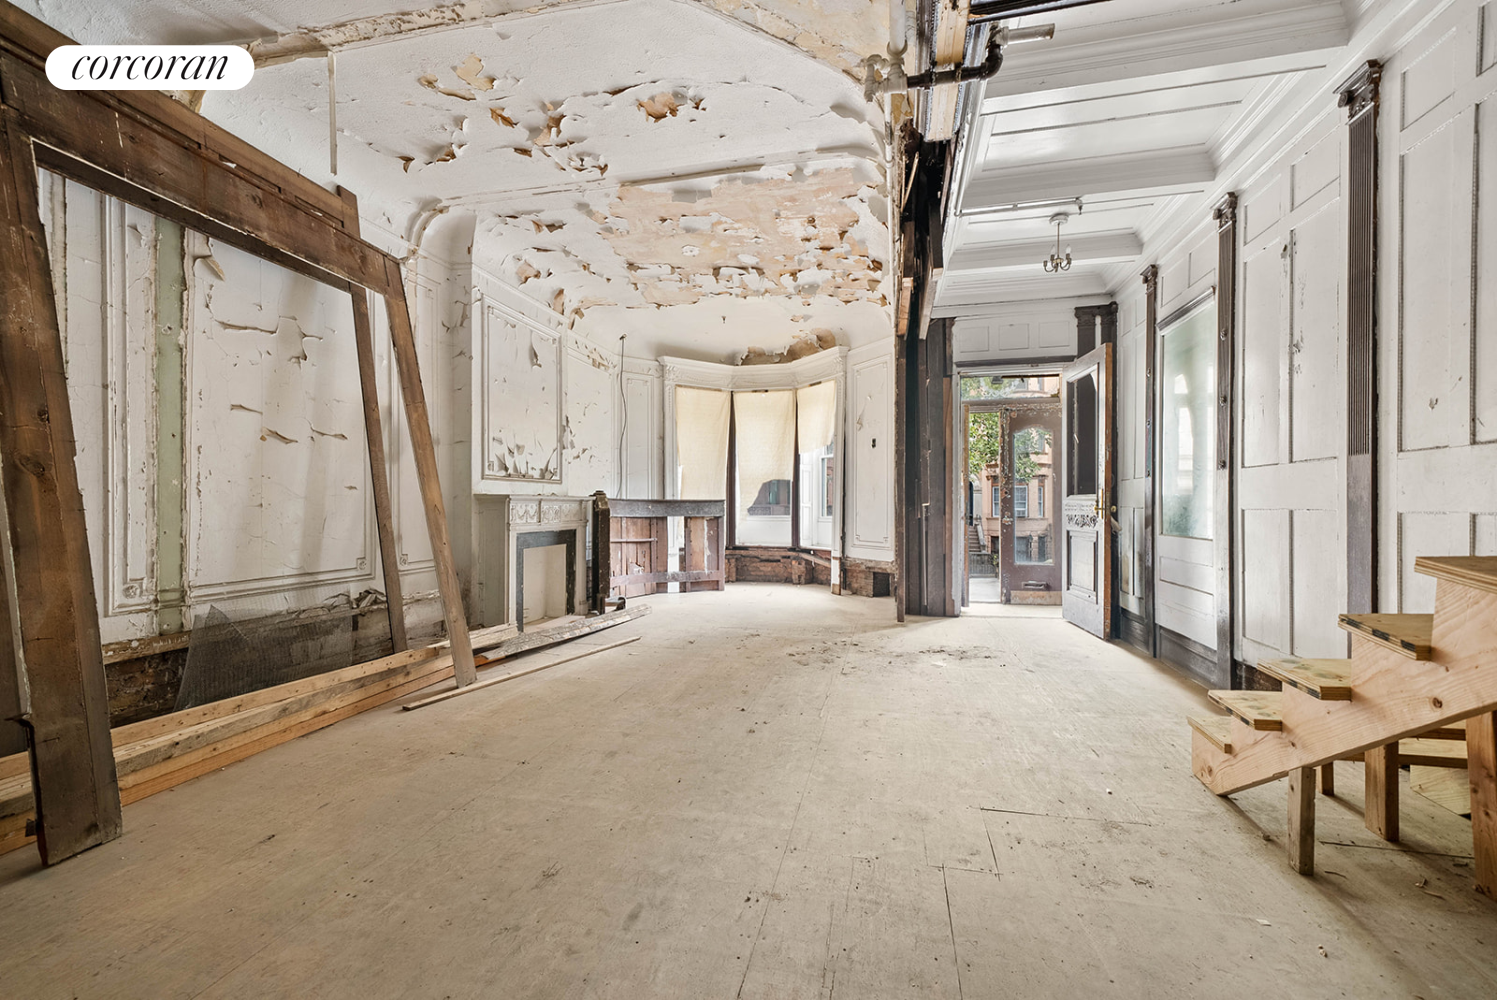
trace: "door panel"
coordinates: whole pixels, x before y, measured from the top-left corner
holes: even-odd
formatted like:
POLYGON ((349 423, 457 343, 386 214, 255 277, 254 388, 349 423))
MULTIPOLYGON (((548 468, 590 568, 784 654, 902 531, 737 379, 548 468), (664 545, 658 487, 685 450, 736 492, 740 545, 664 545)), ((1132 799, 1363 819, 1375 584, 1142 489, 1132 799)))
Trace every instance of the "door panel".
POLYGON ((1113 344, 1104 344, 1064 370, 1062 382, 1064 490, 1062 535, 1064 546, 1062 593, 1064 618, 1103 638, 1112 634, 1112 538, 1114 389, 1113 344))

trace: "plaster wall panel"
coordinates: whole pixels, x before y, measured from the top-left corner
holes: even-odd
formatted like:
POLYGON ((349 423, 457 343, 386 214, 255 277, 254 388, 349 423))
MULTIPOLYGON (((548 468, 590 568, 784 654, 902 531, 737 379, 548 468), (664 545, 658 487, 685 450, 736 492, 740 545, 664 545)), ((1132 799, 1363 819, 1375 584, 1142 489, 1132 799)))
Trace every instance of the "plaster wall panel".
POLYGON ((44 173, 41 190, 43 214, 48 231, 77 448, 75 460, 84 506, 102 639, 106 642, 154 633, 156 586, 156 455, 154 259, 156 241, 154 216, 82 186, 44 173))
POLYGON ((1478 556, 1497 556, 1497 514, 1486 513, 1476 515, 1473 519, 1473 549, 1472 554, 1478 556))
POLYGON ((585 496, 599 490, 618 496, 617 463, 619 444, 615 415, 618 384, 618 363, 584 341, 570 336, 565 357, 565 405, 563 429, 563 457, 566 492, 573 496, 585 496))
POLYGON ((189 240, 188 442, 188 591, 194 603, 282 591, 291 587, 334 584, 354 589, 371 581, 372 545, 367 465, 349 296, 239 251, 191 233, 189 240))
POLYGON ((855 350, 848 354, 847 436, 850 467, 846 472, 848 521, 847 555, 857 558, 884 560, 893 559, 893 408, 894 357, 892 341, 855 350))
POLYGON ((1282 218, 1287 208, 1285 187, 1280 176, 1274 174, 1245 193, 1242 199, 1240 211, 1243 238, 1247 241, 1255 241, 1282 218))
POLYGON ((1346 377, 1343 365, 1345 301, 1342 292, 1345 270, 1345 220, 1338 203, 1332 203, 1293 229, 1291 268, 1292 326, 1288 363, 1291 407, 1291 460, 1295 462, 1335 457, 1344 450, 1346 377))
POLYGON ((561 335, 485 298, 483 307, 482 336, 475 362, 478 366, 479 439, 476 443, 482 460, 478 473, 480 492, 514 493, 513 484, 549 486, 549 493, 558 491, 562 481, 562 421, 561 335))
POLYGON ((1469 244, 1469 181, 1465 186, 1465 206, 1452 184, 1451 166, 1460 156, 1459 130, 1454 123, 1431 134, 1405 152, 1400 159, 1399 182, 1402 199, 1400 252, 1402 299, 1400 390, 1401 412, 1400 442, 1403 451, 1465 444, 1465 411, 1470 367, 1467 312, 1462 285, 1469 289, 1470 271, 1463 259, 1463 243, 1469 244))
POLYGON ((1402 577, 1400 595, 1400 610, 1405 613, 1431 613, 1435 607, 1436 582, 1433 578, 1414 572, 1415 560, 1421 556, 1468 556, 1472 550, 1472 518, 1469 514, 1454 512, 1405 512, 1400 515, 1398 539, 1402 577))
POLYGON ((626 359, 620 425, 625 444, 625 465, 623 497, 649 500, 663 497, 663 414, 662 381, 657 363, 626 359))
POLYGON ((1297 656, 1334 658, 1345 657, 1348 651, 1347 637, 1337 624, 1339 614, 1344 610, 1341 606, 1338 567, 1345 557, 1339 512, 1335 510, 1294 510, 1292 514, 1292 653, 1297 656))
POLYGON ((1241 464, 1251 467, 1276 464, 1285 458, 1281 445, 1281 404, 1285 368, 1287 364, 1284 289, 1287 262, 1276 241, 1244 260, 1240 289, 1243 305, 1240 339, 1242 378, 1241 429, 1241 464))
POLYGON ((1270 651, 1285 653, 1289 651, 1291 565, 1290 560, 1290 512, 1283 510, 1244 510, 1241 517, 1243 539, 1255 554, 1254 558, 1245 561, 1242 570, 1242 635, 1270 651))
MULTIPOLYGON (((1476 257, 1473 267, 1473 288, 1476 304, 1473 362, 1473 438, 1479 442, 1497 441, 1497 100, 1489 98, 1477 107, 1477 190, 1476 257)), ((1490 20, 1497 18, 1497 9, 1488 9, 1484 21, 1489 39, 1497 30, 1490 20)))
POLYGON ((1332 130, 1309 150, 1295 160, 1290 170, 1292 207, 1301 208, 1313 197, 1333 185, 1339 186, 1342 154, 1342 131, 1334 126, 1340 123, 1334 121, 1332 130))
POLYGON ((1378 307, 1384 331, 1393 321, 1397 336, 1381 338, 1379 391, 1381 440, 1380 599, 1387 610, 1429 611, 1434 603, 1434 582, 1412 571, 1419 555, 1469 555, 1492 508, 1492 293, 1489 276, 1494 242, 1487 203, 1494 172, 1489 102, 1497 86, 1497 71, 1486 56, 1490 9, 1473 0, 1458 0, 1442 9, 1385 64, 1382 142, 1386 177, 1382 190, 1379 260, 1383 263, 1378 307))

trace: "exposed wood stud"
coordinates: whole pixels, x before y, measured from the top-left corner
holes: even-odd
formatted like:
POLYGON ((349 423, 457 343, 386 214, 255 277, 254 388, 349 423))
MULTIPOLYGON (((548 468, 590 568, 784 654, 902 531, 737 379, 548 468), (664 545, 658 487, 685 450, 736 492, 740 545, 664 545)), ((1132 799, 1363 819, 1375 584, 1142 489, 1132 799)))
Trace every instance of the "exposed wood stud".
POLYGON ((449 638, 451 642, 456 680, 459 687, 474 683, 476 676, 460 586, 448 533, 445 507, 438 472, 414 337, 398 263, 389 259, 392 272, 385 283, 396 290, 385 297, 390 331, 407 422, 409 437, 423 503, 449 638))
MULTIPOLYGON (((363 415, 383 579, 387 603, 387 612, 393 652, 408 649, 403 597, 378 393, 371 319, 367 290, 354 285, 350 290, 352 300, 354 337, 357 353, 363 415)), ((339 192, 345 206, 344 227, 355 236, 360 232, 357 198, 352 192, 340 187, 339 192)))
POLYGON ((1466 721, 1467 770, 1471 791, 1471 814, 1477 891, 1497 900, 1497 712, 1487 712, 1466 721))
POLYGON ((122 828, 120 797, 110 741, 108 707, 93 576, 82 500, 74 460, 76 448, 46 237, 39 212, 36 165, 31 142, 8 111, 0 120, 0 283, 0 486, 4 492, 9 547, 20 633, 19 652, 30 695, 26 718, 38 820, 38 845, 44 864, 53 864, 119 836, 122 828))
POLYGON ((1398 743, 1394 742, 1367 750, 1364 756, 1365 786, 1364 822, 1367 829, 1385 840, 1395 842, 1399 840, 1399 772, 1398 743))
POLYGON ((1288 858, 1291 869, 1302 875, 1314 874, 1316 781, 1313 767, 1293 768, 1288 774, 1288 858))

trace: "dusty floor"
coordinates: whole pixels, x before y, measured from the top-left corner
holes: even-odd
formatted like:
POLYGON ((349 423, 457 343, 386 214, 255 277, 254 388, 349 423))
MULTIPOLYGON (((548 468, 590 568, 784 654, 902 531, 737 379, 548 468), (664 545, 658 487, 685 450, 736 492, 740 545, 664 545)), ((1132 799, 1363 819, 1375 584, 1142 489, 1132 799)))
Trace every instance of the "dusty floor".
POLYGON ((1361 827, 1359 765, 1339 766, 1344 801, 1321 800, 1319 876, 1302 879, 1285 867, 1282 782, 1221 801, 1191 777, 1184 713, 1203 704, 1202 694, 1158 665, 1097 641, 1050 615, 893 623, 891 602, 834 597, 813 588, 736 585, 727 592, 653 599, 655 614, 598 639, 644 634, 644 641, 413 713, 379 709, 127 808, 125 838, 46 872, 26 850, 0 858, 0 993, 8 998, 353 997, 881 998, 886 997, 1489 997, 1497 994, 1497 906, 1471 893, 1469 824, 1407 793, 1403 817, 1407 851, 1388 848, 1361 827))

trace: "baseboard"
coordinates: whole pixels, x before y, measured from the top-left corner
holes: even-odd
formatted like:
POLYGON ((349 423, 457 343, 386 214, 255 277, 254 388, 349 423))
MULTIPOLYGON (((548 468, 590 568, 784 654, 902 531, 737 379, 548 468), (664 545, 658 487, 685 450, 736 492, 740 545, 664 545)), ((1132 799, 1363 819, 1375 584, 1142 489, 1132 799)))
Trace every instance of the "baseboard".
POLYGON ((1230 671, 1223 671, 1217 661, 1215 651, 1195 641, 1161 626, 1157 628, 1158 638, 1158 658, 1176 669, 1193 681, 1210 689, 1227 689, 1231 687, 1230 671))
POLYGON ((1153 652, 1148 625, 1142 617, 1126 609, 1119 608, 1118 639, 1147 656, 1153 656, 1153 652))

